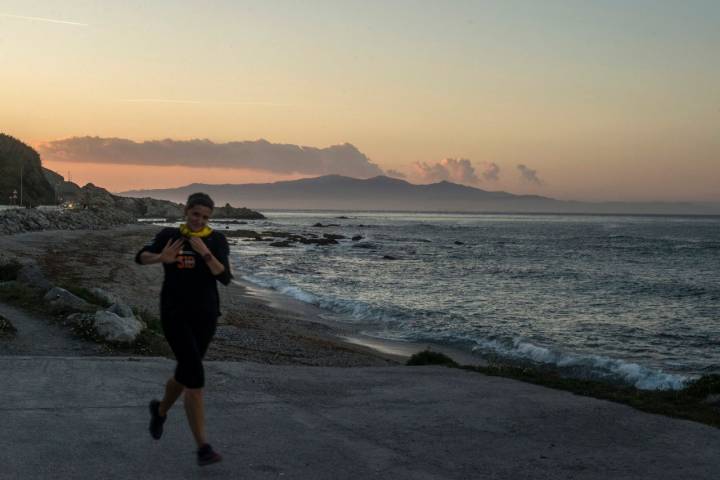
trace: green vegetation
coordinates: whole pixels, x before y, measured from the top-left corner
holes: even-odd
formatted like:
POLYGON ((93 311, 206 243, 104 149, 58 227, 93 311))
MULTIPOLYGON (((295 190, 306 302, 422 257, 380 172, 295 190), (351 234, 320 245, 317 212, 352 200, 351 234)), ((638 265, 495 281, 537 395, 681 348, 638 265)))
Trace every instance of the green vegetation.
POLYGON ((155 315, 148 310, 144 309, 133 309, 136 316, 144 321, 148 330, 162 336, 163 332, 160 318, 155 315))
POLYGON ((405 364, 409 366, 430 365, 441 365, 449 367, 459 367, 459 365, 452 359, 448 356, 440 352, 432 351, 428 349, 417 353, 411 356, 405 364))
POLYGON ((99 297, 87 289, 83 287, 73 286, 65 286, 64 288, 75 295, 89 303, 100 306, 104 308, 107 308, 111 306, 111 304, 103 299, 99 297))
POLYGON ((9 303, 13 305, 33 312, 46 314, 50 312, 43 307, 46 303, 38 300, 42 298, 43 293, 41 290, 35 289, 14 281, 8 281, 0 285, 0 300, 9 303))
POLYGON ((8 319, 1 315, 0 316, 0 338, 4 336, 11 336, 15 334, 17 330, 12 323, 8 319))
POLYGON ((505 377, 577 394, 625 404, 642 411, 695 421, 720 428, 720 400, 708 401, 709 397, 720 395, 720 375, 704 375, 681 390, 643 390, 630 386, 611 383, 597 380, 570 378, 557 369, 536 365, 511 365, 494 362, 486 366, 459 365, 442 353, 427 350, 413 355, 408 361, 406 365, 443 365, 493 376, 505 377))
POLYGON ((0 264, 0 282, 5 282, 17 280, 17 276, 21 268, 21 264, 15 261, 13 261, 4 264, 0 264))

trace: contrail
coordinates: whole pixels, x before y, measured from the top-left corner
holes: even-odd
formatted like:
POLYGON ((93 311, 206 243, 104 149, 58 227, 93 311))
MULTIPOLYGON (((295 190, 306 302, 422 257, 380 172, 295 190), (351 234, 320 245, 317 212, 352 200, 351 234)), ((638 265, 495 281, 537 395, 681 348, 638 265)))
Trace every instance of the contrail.
POLYGON ((212 104, 235 105, 248 105, 271 106, 283 107, 294 106, 291 104, 286 104, 269 102, 247 101, 201 101, 193 100, 169 99, 139 98, 141 99, 121 99, 117 101, 128 103, 167 103, 190 104, 212 104))
POLYGON ((1 17, 6 17, 20 19, 53 23, 70 25, 79 26, 89 26, 89 24, 62 20, 52 19, 39 17, 25 16, 9 14, 1 13, 0 14, 1 17))

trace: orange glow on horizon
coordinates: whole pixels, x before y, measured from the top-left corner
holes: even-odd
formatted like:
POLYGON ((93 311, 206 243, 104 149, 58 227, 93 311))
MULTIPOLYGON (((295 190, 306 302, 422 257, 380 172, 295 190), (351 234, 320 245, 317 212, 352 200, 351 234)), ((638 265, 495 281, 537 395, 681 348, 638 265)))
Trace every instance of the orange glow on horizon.
POLYGON ((253 170, 241 169, 211 168, 169 167, 104 164, 43 161, 43 166, 82 186, 89 182, 113 192, 119 192, 137 189, 150 189, 173 188, 193 183, 222 184, 267 183, 285 180, 292 180, 309 177, 305 175, 283 175, 253 170))

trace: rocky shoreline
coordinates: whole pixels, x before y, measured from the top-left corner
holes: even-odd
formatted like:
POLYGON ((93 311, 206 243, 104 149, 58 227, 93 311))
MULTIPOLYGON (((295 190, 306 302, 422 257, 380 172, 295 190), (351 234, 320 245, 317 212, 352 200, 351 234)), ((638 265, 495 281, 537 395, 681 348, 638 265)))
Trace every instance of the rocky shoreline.
MULTIPOLYGON (((135 224, 118 226, 102 230, 37 231, 11 235, 0 235, 0 301, 30 309, 88 341, 88 351, 95 352, 99 342, 107 355, 140 354, 171 356, 160 333, 159 321, 159 292, 162 280, 162 269, 158 266, 139 266, 133 262, 134 253, 158 231, 157 226, 135 224), (143 326, 133 342, 125 341, 130 324, 143 326), (111 323, 117 324, 115 333, 109 334, 103 329, 111 323)), ((344 341, 340 337, 349 333, 298 313, 271 307, 267 301, 252 295, 242 285, 234 283, 227 288, 220 288, 222 312, 216 338, 208 352, 208 360, 240 360, 274 364, 294 364, 324 366, 377 366, 397 364, 400 359, 395 356, 382 354, 370 348, 344 341)), ((3 351, 3 342, 13 342, 12 337, 0 341, 0 355, 3 351)))
POLYGON ((98 210, 83 209, 45 210, 30 208, 18 208, 0 211, 0 235, 9 235, 33 231, 52 230, 94 230, 105 229, 135 222, 135 218, 128 213, 116 209, 98 210))

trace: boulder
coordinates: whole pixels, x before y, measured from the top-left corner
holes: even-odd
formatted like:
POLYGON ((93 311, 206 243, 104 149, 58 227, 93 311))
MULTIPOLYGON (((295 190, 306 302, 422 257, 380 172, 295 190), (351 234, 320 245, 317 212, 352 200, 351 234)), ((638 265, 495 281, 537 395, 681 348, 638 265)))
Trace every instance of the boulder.
POLYGON ((238 238, 236 237, 245 238, 257 238, 261 235, 254 231, 250 230, 245 230, 239 229, 237 230, 231 230, 223 233, 226 237, 231 238, 238 238))
POLYGON ((323 238, 319 238, 315 239, 304 239, 300 240, 301 243, 306 244, 314 244, 324 246, 330 245, 339 243, 337 241, 333 239, 323 238))
POLYGON ((134 313, 131 307, 126 304, 121 302, 117 302, 110 306, 107 311, 114 313, 121 317, 126 318, 130 318, 134 317, 134 313))
POLYGON ((360 242, 362 243, 357 243, 352 245, 353 248, 372 249, 374 249, 372 250, 379 248, 375 244, 368 242, 360 242))
POLYGON ((327 239, 337 240, 347 238, 343 235, 337 234, 323 234, 323 237, 327 239))
POLYGON ((276 247, 290 247, 292 246, 292 242, 288 240, 284 240, 286 241, 279 241, 270 243, 269 246, 276 247))
POLYGON ((286 238, 294 236, 293 235, 293 234, 288 232, 280 231, 266 230, 268 231, 264 231, 260 232, 261 235, 268 236, 275 238, 286 238))
POLYGON ((17 279, 20 283, 43 290, 48 290, 52 288, 52 284, 47 279, 42 272, 36 261, 32 260, 24 261, 17 274, 17 279))
POLYGON ((93 325, 98 335, 108 341, 130 343, 134 342, 143 329, 142 323, 133 317, 128 318, 120 316, 113 312, 100 310, 96 312, 93 325))
POLYGON ((64 319, 66 324, 76 325, 81 324, 86 321, 94 319, 94 315, 86 313, 81 313, 77 312, 69 315, 64 319))
POLYGON ((260 213, 249 209, 245 207, 233 207, 227 202, 225 206, 219 207, 217 205, 212 214, 217 218, 228 219, 249 219, 253 220, 258 219, 265 219, 266 217, 260 213))
POLYGON ((49 302, 51 306, 58 308, 76 310, 85 310, 91 307, 89 303, 66 290, 59 287, 54 287, 48 291, 44 297, 44 300, 49 302))

